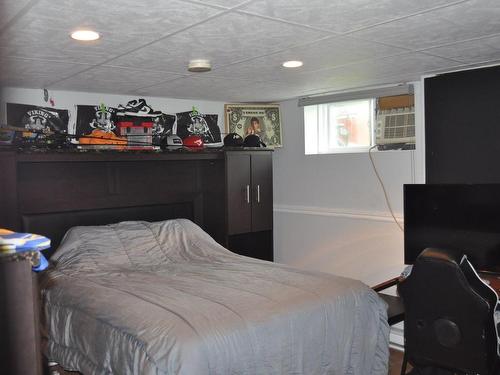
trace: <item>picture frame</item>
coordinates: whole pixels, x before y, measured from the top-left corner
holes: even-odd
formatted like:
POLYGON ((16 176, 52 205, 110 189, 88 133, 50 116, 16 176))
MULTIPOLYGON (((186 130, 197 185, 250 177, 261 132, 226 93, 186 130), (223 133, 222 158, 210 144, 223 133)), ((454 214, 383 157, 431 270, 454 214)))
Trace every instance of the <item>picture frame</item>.
POLYGON ((256 134, 260 136, 262 141, 270 148, 282 147, 282 132, 280 108, 279 104, 225 104, 224 108, 225 118, 225 130, 226 134, 233 133, 237 133, 243 138, 250 134, 256 134))

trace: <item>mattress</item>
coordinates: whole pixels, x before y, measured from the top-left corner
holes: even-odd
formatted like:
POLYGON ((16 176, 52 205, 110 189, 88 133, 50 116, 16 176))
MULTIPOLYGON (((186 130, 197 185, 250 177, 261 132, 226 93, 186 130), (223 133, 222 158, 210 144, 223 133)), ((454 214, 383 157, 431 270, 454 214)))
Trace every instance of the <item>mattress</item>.
POLYGON ((300 270, 287 266, 236 255, 218 244, 200 228, 189 220, 179 219, 155 223, 143 222, 126 222, 104 226, 71 228, 52 258, 53 264, 43 277, 42 284, 43 305, 48 333, 47 357, 67 369, 89 374, 201 374, 321 374, 386 375, 388 371, 388 332, 386 306, 372 290, 359 281, 323 273, 300 270))

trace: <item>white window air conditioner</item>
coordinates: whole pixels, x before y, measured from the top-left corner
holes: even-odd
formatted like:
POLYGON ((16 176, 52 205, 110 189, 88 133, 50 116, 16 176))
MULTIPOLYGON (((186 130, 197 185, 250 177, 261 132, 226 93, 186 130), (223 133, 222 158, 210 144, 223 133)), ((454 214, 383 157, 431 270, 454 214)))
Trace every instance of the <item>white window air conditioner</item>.
POLYGON ((414 107, 405 107, 407 108, 402 108, 386 110, 377 110, 375 136, 377 145, 402 144, 415 144, 415 112, 414 107))

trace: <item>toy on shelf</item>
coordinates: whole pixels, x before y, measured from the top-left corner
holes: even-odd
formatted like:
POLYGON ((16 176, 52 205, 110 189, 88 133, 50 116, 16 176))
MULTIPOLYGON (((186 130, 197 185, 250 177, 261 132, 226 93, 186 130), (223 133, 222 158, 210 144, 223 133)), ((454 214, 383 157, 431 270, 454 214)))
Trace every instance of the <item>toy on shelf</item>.
POLYGON ((99 129, 94 129, 89 135, 85 135, 79 138, 79 145, 85 146, 85 148, 112 149, 124 149, 127 144, 127 139, 122 137, 117 136, 114 132, 110 132, 99 129))
POLYGON ((51 243, 50 239, 40 235, 28 233, 20 233, 11 231, 6 229, 0 228, 0 256, 9 256, 24 255, 24 258, 29 258, 32 264, 33 271, 37 272, 42 271, 48 267, 48 260, 39 252, 49 248, 51 243))
POLYGON ((153 135, 153 122, 143 121, 136 122, 134 121, 119 121, 117 124, 119 131, 120 135, 127 140, 127 149, 138 149, 142 150, 149 149, 153 149, 152 141, 153 135))
POLYGON ((95 111, 94 116, 88 124, 89 128, 83 135, 79 137, 79 145, 85 148, 110 149, 115 149, 120 150, 127 146, 127 139, 120 137, 114 133, 116 127, 112 118, 116 109, 106 107, 102 102, 98 107, 94 107, 95 111), (86 134, 90 129, 92 129, 90 133, 86 134))
POLYGON ((144 150, 153 149, 153 130, 157 131, 161 123, 163 113, 160 111, 155 111, 152 107, 147 104, 145 99, 130 100, 126 105, 119 105, 116 114, 117 127, 121 136, 127 139, 128 143, 127 149, 144 150))

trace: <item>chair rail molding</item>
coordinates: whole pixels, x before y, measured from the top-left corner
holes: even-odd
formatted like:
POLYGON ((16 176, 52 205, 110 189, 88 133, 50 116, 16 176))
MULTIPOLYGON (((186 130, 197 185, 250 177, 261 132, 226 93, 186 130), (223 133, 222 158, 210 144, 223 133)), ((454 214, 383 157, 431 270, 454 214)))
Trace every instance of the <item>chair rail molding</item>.
MULTIPOLYGON (((390 213, 382 211, 365 211, 340 208, 308 206, 294 205, 274 205, 273 210, 277 213, 283 213, 307 215, 337 217, 349 219, 365 220, 389 222, 394 221, 390 213)), ((403 222, 403 218, 400 213, 396 213, 396 217, 398 221, 403 222)))

